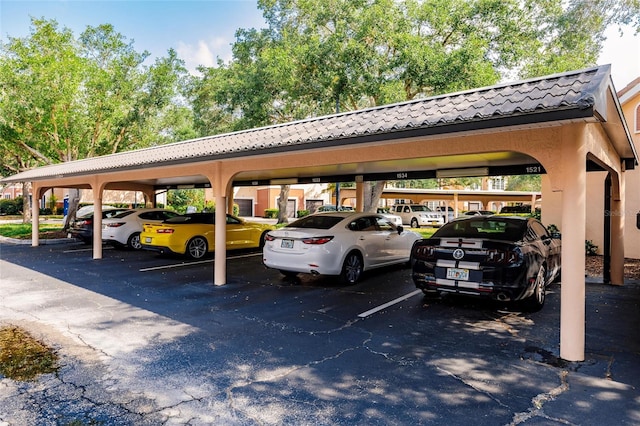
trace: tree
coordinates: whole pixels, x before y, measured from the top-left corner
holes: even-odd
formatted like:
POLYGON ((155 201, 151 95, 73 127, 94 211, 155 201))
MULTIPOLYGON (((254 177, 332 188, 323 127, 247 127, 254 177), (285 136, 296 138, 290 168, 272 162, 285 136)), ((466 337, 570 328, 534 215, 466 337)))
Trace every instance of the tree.
POLYGON ((511 191, 541 191, 542 184, 541 183, 541 175, 519 175, 515 176, 509 176, 507 180, 507 184, 505 189, 511 191))
POLYGON ((290 190, 290 185, 281 185, 281 189, 278 200, 278 219, 277 223, 279 224, 284 223, 288 223, 288 213, 287 215, 288 198, 290 190))
MULTIPOLYGON (((59 29, 56 20, 32 19, 31 34, 24 38, 9 38, 8 43, 0 45, 0 147, 3 158, 19 152, 21 159, 12 163, 12 168, 22 171, 40 165, 57 163, 113 153, 153 144, 158 139, 152 133, 158 117, 173 101, 185 70, 175 51, 169 50, 167 57, 159 58, 151 65, 143 64, 150 54, 136 52, 131 42, 107 24, 88 28, 76 39, 68 28, 59 29)), ((70 220, 77 205, 70 204, 70 220)), ((77 194, 70 194, 70 201, 78 200, 77 194)))

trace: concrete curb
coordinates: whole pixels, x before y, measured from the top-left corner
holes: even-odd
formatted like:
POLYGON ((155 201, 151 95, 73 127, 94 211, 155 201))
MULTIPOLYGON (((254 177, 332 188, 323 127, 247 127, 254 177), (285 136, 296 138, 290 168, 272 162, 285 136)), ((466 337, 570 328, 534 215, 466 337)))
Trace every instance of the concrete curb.
MULTIPOLYGON (((29 239, 18 239, 2 236, 0 236, 0 243, 5 243, 19 245, 31 245, 33 240, 29 239)), ((39 245, 46 245, 61 244, 65 243, 74 242, 76 239, 68 238, 61 238, 57 239, 39 239, 39 245)))

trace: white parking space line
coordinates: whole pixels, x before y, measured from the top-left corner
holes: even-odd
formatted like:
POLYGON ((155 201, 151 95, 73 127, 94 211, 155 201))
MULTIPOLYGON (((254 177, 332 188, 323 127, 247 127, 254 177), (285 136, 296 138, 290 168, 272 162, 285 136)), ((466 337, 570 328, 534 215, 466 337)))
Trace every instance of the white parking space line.
MULTIPOLYGON (((139 272, 145 272, 165 269, 169 269, 189 266, 209 263, 213 263, 215 259, 208 259, 208 260, 189 262, 183 262, 175 264, 164 265, 153 267, 143 268, 139 269, 139 272)), ((227 257, 227 260, 237 259, 244 258, 253 257, 262 255, 262 253, 250 253, 252 254, 247 254, 227 257)))
POLYGON ((391 301, 369 310, 358 315, 361 318, 365 318, 377 312, 407 299, 414 296, 422 293, 422 290, 419 289, 403 296, 397 298, 391 301))
POLYGON ((174 264, 164 265, 153 267, 143 268, 139 269, 139 272, 144 272, 165 269, 169 269, 182 267, 195 265, 209 263, 213 263, 214 259, 210 259, 208 260, 192 262, 186 262, 174 264))
MULTIPOLYGON (((63 253, 86 252, 84 251, 93 251, 93 248, 91 247, 87 248, 74 249, 64 250, 63 253)), ((103 251, 106 250, 112 250, 115 248, 111 246, 103 246, 103 251)))

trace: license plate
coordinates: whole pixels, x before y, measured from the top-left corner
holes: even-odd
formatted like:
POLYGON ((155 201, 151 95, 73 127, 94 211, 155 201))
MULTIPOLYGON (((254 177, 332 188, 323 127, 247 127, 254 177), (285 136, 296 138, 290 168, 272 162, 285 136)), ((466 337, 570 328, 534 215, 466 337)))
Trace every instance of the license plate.
POLYGON ((447 270, 447 279, 457 280, 462 281, 468 281, 469 279, 469 269, 449 268, 447 270))
POLYGON ((294 240, 288 239, 283 239, 281 243, 281 247, 283 248, 292 249, 294 245, 294 240))
POLYGON ((151 243, 152 241, 152 237, 145 237, 145 243, 151 243))

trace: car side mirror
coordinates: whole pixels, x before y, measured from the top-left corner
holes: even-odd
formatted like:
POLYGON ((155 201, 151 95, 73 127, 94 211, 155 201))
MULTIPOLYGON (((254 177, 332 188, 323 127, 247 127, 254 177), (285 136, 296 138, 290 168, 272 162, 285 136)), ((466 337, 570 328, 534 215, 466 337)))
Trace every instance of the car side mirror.
POLYGON ((401 234, 404 230, 403 226, 402 225, 398 225, 400 226, 397 226, 397 230, 398 234, 401 234))

